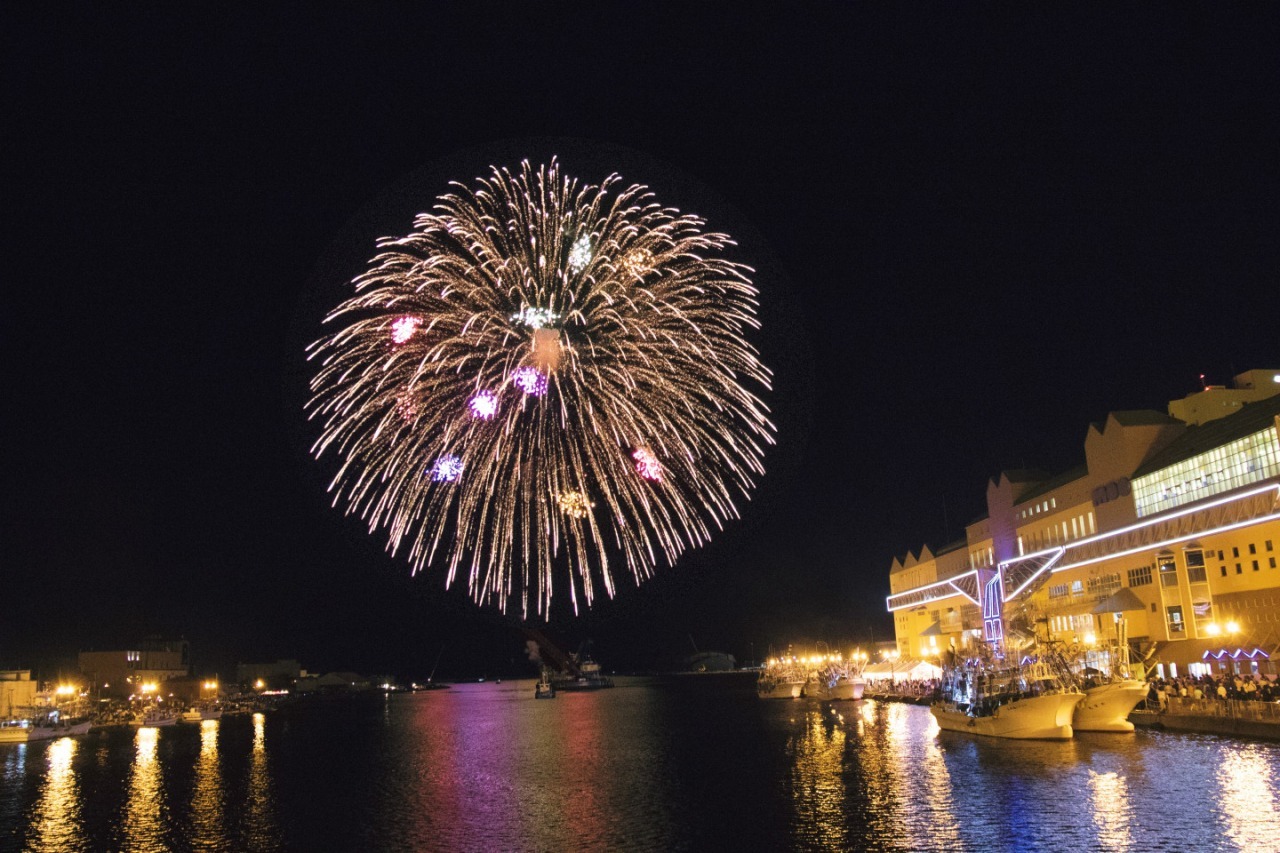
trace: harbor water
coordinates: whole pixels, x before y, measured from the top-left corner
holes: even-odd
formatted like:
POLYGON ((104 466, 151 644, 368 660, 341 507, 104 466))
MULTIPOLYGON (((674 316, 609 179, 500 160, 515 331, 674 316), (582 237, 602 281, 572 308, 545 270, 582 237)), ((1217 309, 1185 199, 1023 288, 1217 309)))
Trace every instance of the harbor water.
POLYGON ((450 690, 311 699, 267 713, 157 729, 109 729, 78 738, 0 746, 0 851, 259 851, 890 850, 894 851, 1271 850, 1280 848, 1280 743, 1146 730, 1125 734, 1081 734, 1065 742, 1004 741, 938 731, 926 707, 873 701, 759 700, 748 675, 617 678, 615 688, 535 701, 533 680, 457 685, 450 690))

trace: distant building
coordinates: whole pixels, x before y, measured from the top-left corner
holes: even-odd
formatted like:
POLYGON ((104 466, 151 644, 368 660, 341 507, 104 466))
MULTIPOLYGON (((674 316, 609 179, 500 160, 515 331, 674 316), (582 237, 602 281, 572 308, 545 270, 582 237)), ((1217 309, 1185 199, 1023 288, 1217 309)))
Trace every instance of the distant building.
POLYGON ((18 709, 35 706, 39 684, 32 680, 30 670, 0 670, 0 718, 7 720, 13 718, 18 709))
POLYGON ((320 677, 316 684, 318 690, 325 692, 368 691, 372 686, 368 678, 357 673, 351 672, 331 672, 320 677))
POLYGON ((273 663, 237 663, 236 680, 239 684, 250 687, 256 687, 260 681, 263 686, 272 689, 288 689, 301 677, 306 675, 306 671, 301 668, 299 662, 293 659, 279 659, 273 663))
POLYGON ((1007 635, 1042 636, 1077 646, 1104 668, 1111 663, 1108 650, 1126 645, 1164 676, 1212 673, 1275 674, 1280 636, 1280 370, 1253 370, 1237 376, 1235 390, 1211 387, 1169 405, 1169 415, 1151 411, 1118 411, 1090 427, 1085 440, 1085 465, 1056 475, 1007 470, 987 486, 987 514, 968 525, 964 539, 893 560, 887 606, 894 615, 897 650, 904 658, 940 659, 980 641, 1000 645, 1007 635))
POLYGON ((79 655, 79 668, 93 694, 104 697, 123 698, 141 693, 144 685, 152 686, 159 692, 159 684, 168 680, 190 676, 190 643, 184 639, 172 640, 153 637, 144 640, 134 649, 111 651, 82 651, 79 655))

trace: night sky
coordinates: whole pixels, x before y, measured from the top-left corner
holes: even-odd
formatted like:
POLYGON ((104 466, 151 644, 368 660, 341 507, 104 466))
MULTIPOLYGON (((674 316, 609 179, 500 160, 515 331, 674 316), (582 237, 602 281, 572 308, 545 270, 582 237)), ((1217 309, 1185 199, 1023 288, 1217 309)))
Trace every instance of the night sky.
POLYGON ((1086 430, 1112 410, 1154 408, 1249 368, 1280 366, 1276 319, 1280 312, 1280 9, 1271 4, 1120 5, 922 4, 902 10, 838 3, 781 5, 750 15, 742 3, 543 3, 387 4, 182 5, 181 10, 7 3, 0 12, 5 469, 0 547, 5 587, 0 666, 53 670, 85 648, 126 648, 148 633, 189 638, 198 672, 289 656, 311 670, 351 669, 421 678, 440 656, 440 677, 530 673, 518 624, 384 553, 385 538, 329 507, 324 467, 310 458, 303 349, 382 235, 402 233, 448 182, 558 153, 565 171, 594 183, 615 170, 737 237, 742 261, 756 267, 765 328, 757 341, 777 381, 768 399, 781 430, 755 498, 714 542, 579 617, 554 613, 546 632, 570 650, 588 638, 607 669, 665 668, 695 649, 730 651, 744 661, 790 642, 890 639, 887 574, 894 557, 956 539, 985 509, 985 481, 1006 468, 1036 467, 1055 473, 1082 463, 1086 430))

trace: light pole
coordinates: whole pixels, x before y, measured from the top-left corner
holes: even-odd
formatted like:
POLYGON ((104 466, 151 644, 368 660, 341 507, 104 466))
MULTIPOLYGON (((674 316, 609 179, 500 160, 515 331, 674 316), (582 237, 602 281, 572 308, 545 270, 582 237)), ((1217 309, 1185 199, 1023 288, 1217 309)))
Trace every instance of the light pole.
POLYGON ((896 687, 895 673, 896 661, 899 659, 900 653, 896 648, 885 653, 886 658, 890 661, 891 689, 896 687))

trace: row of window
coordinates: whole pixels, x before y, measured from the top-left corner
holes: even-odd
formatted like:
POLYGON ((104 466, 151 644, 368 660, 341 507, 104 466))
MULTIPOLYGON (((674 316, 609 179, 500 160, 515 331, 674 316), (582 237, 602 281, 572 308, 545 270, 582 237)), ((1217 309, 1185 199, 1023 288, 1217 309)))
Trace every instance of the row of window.
POLYGON ((1023 518, 1029 517, 1056 509, 1056 498, 1051 498, 1033 506, 1020 511, 1018 517, 1023 518))
POLYGON ((1065 521, 1055 523, 1018 537, 1017 542, 1020 556, 1030 551, 1036 551, 1046 547, 1062 544, 1096 534, 1096 523, 1094 512, 1090 511, 1065 521))
POLYGON ((1280 475, 1280 439, 1274 426, 1253 435, 1242 438, 1136 480, 1132 484, 1136 513, 1139 518, 1214 495, 1220 494, 1280 475))
MULTIPOLYGON (((1277 568, 1277 560, 1275 556, 1268 559, 1268 568, 1277 568)), ((1251 560, 1252 571, 1260 571, 1260 560, 1251 560)), ((1235 574, 1243 574, 1243 566, 1241 562, 1235 562, 1235 574)), ((1224 577, 1228 576, 1228 568, 1225 564, 1220 567, 1220 574, 1224 577)))

